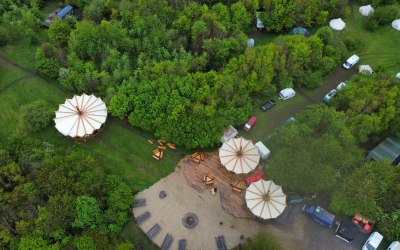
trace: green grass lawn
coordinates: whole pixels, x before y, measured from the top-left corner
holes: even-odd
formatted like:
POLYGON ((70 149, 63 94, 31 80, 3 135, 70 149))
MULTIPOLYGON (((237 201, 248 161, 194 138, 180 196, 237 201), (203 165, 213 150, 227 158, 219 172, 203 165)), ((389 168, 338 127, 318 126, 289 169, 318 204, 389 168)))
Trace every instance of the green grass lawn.
POLYGON ((29 76, 30 75, 26 73, 11 65, 0 60, 0 89, 4 88, 6 86, 12 82, 23 77, 29 76))
POLYGON ((353 14, 351 17, 345 20, 346 24, 345 30, 335 33, 339 36, 344 37, 349 36, 358 39, 361 43, 360 47, 349 53, 349 56, 354 53, 360 56, 360 60, 359 64, 369 64, 374 69, 378 65, 383 65, 391 72, 400 72, 400 52, 399 48, 400 38, 400 32, 399 32, 392 28, 390 23, 379 27, 376 31, 372 32, 365 29, 363 24, 366 17, 364 17, 358 13, 359 5, 352 7, 353 14))

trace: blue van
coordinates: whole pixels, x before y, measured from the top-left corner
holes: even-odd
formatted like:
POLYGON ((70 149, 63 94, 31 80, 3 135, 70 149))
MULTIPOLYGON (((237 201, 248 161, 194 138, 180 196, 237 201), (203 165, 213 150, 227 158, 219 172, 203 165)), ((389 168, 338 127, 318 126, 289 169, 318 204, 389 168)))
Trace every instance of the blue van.
POLYGON ((301 210, 301 211, 319 223, 323 226, 328 228, 332 227, 333 223, 334 223, 335 215, 322 208, 318 206, 304 204, 301 210))

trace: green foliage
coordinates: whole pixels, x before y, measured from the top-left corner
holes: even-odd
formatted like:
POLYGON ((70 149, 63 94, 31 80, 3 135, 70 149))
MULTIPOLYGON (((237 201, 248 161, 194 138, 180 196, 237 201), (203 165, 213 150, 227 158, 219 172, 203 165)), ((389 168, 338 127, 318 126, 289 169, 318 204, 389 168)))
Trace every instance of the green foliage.
POLYGON ((103 19, 105 10, 106 10, 105 1, 103 0, 93 0, 95 1, 90 1, 90 2, 84 9, 83 13, 84 17, 95 22, 99 22, 103 19))
POLYGON ((101 222, 102 224, 102 218, 100 209, 95 198, 89 196, 83 195, 85 196, 81 196, 77 197, 76 201, 75 214, 75 219, 73 223, 72 224, 73 227, 79 228, 83 228, 88 227, 93 229, 97 227, 101 222))
POLYGON ((323 105, 311 106, 311 107, 296 117, 296 122, 282 128, 281 132, 274 135, 269 139, 268 144, 274 153, 270 160, 266 170, 267 175, 277 183, 287 189, 303 193, 324 192, 331 192, 335 186, 338 179, 347 174, 359 163, 362 158, 361 152, 357 148, 353 137, 343 121, 344 115, 329 108, 323 105))
POLYGON ((51 43, 56 44, 62 47, 65 47, 68 43, 69 36, 71 31, 72 30, 70 24, 69 26, 66 22, 59 20, 55 20, 57 21, 53 22, 48 31, 48 36, 51 43))
POLYGON ((353 51, 359 48, 359 47, 361 43, 361 41, 359 39, 352 37, 349 36, 344 39, 344 44, 345 44, 348 51, 353 51))
POLYGON ((249 241, 247 242, 242 246, 238 247, 239 250, 281 250, 282 248, 276 238, 269 233, 265 232, 260 232, 249 241))
POLYGON ((400 211, 398 208, 397 210, 390 213, 381 213, 379 218, 379 222, 378 222, 380 232, 382 233, 389 242, 392 241, 398 240, 400 237, 400 211))
POLYGON ((76 239, 75 238, 74 244, 77 249, 78 250, 96 250, 96 242, 89 236, 81 236, 76 239))
POLYGON ((20 111, 21 113, 21 117, 22 121, 25 126, 26 129, 33 132, 42 130, 43 129, 50 125, 50 122, 53 116, 53 111, 49 106, 47 102, 43 100, 38 100, 28 105, 22 106, 20 111))

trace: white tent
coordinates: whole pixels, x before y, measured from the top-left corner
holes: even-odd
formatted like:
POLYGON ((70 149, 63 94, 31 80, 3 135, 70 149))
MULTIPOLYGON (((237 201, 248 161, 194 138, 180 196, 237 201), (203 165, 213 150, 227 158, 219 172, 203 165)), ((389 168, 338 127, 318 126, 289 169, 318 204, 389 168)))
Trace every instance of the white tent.
POLYGON ((265 28, 264 24, 263 23, 259 17, 259 16, 261 12, 256 12, 256 28, 259 29, 265 28))
POLYGON ((372 68, 368 65, 360 65, 359 68, 359 73, 364 74, 372 74, 373 72, 372 68))
POLYGON ((219 155, 222 166, 223 164, 228 170, 238 174, 247 173, 251 171, 256 168, 259 162, 260 158, 259 152, 257 147, 249 140, 244 139, 242 138, 235 138, 231 139, 223 144, 219 151, 219 155))
POLYGON ((364 16, 368 16, 372 14, 374 11, 373 7, 371 5, 367 5, 365 6, 361 6, 359 9, 360 14, 364 16))
POLYGON ((400 31, 400 19, 395 19, 397 20, 393 20, 392 25, 392 27, 398 31, 400 31))
POLYGON ((399 71, 396 75, 396 78, 400 79, 400 73, 399 71))
POLYGON ((344 29, 345 28, 345 24, 343 20, 340 18, 336 19, 332 19, 329 23, 329 26, 334 30, 335 30, 339 31, 344 29))
POLYGON ((286 196, 283 192, 281 187, 277 185, 272 181, 266 181, 261 179, 260 181, 254 182, 247 188, 245 196, 247 207, 251 210, 254 215, 263 219, 270 219, 275 218, 281 214, 284 210, 286 206, 286 196))
POLYGON ((250 48, 254 47, 254 41, 255 43, 254 39, 250 38, 252 39, 249 39, 247 43, 247 47, 251 47, 250 48))
POLYGON ((233 126, 229 125, 229 126, 224 132, 223 136, 221 136, 220 141, 222 143, 226 142, 233 138, 237 136, 238 132, 237 131, 233 126))
POLYGON ((55 126, 59 132, 66 136, 77 138, 86 137, 92 134, 97 130, 105 123, 107 116, 107 111, 106 106, 102 100, 92 95, 89 96, 84 94, 80 96, 73 95, 75 96, 71 99, 67 99, 64 104, 60 104, 57 112, 56 110, 55 126))
POLYGON ((255 144, 255 145, 258 149, 258 151, 260 155, 261 158, 265 160, 266 159, 270 156, 270 150, 260 141, 255 144))

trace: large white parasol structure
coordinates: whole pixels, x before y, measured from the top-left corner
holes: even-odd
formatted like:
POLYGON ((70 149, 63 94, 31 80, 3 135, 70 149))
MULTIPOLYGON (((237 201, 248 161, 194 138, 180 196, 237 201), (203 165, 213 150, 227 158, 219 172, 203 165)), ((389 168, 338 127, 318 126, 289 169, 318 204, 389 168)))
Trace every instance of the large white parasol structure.
POLYGON ((400 19, 395 19, 397 20, 393 20, 392 23, 392 27, 398 31, 400 31, 400 19))
POLYGON ((260 158, 259 152, 257 147, 249 140, 244 139, 242 138, 234 138, 224 143, 219 150, 219 155, 222 166, 223 164, 228 170, 238 174, 245 174, 251 171, 256 168, 259 162, 260 158))
POLYGON ((359 9, 359 13, 364 16, 368 16, 371 15, 374 11, 373 7, 371 5, 367 5, 365 6, 361 6, 359 9))
POLYGON ((284 210, 286 206, 286 196, 283 192, 281 187, 277 185, 272 181, 259 180, 259 181, 253 183, 247 188, 245 196, 247 207, 251 210, 254 215, 263 219, 270 219, 275 218, 281 214, 284 210))
POLYGON ((65 103, 59 105, 58 111, 56 111, 55 126, 59 132, 66 136, 69 136, 75 138, 81 138, 86 137, 92 134, 97 130, 105 123, 107 116, 107 111, 105 103, 101 99, 94 96, 95 95, 89 95, 84 94, 80 96, 73 95, 75 96, 71 99, 66 99, 65 103))
POLYGON ((329 26, 334 30, 335 30, 339 31, 344 29, 345 27, 345 22, 340 18, 336 19, 332 19, 329 23, 329 26))

